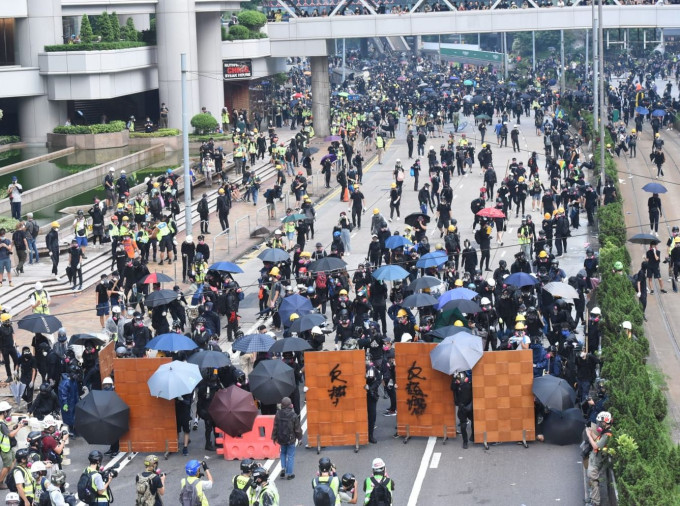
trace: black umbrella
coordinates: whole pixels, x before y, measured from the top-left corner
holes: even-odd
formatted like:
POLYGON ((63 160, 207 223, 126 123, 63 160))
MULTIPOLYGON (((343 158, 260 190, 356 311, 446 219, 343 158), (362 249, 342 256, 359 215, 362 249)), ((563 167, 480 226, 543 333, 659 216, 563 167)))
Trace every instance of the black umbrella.
POLYGON ((96 345, 103 345, 107 342, 104 338, 97 336, 89 334, 76 334, 71 337, 69 341, 69 345, 84 345, 88 343, 88 342, 92 342, 96 345))
POLYGON ((457 299, 447 302, 440 310, 444 312, 454 309, 458 309, 462 313, 470 314, 477 313, 481 311, 481 306, 476 302, 470 300, 462 299, 457 299))
POLYGON ((456 334, 462 332, 469 331, 468 327, 460 326, 449 325, 449 326, 442 327, 433 330, 428 333, 431 336, 436 339, 441 340, 445 339, 445 338, 456 334))
POLYGON ((112 444, 120 439, 129 429, 129 421, 130 407, 113 391, 93 390, 77 403, 75 410, 75 431, 90 444, 112 444))
POLYGON ((413 308, 432 306, 436 305, 438 301, 435 297, 429 294, 425 293, 415 293, 410 295, 405 298, 402 304, 404 307, 413 308))
POLYGON ((297 319, 293 321, 289 329, 293 333, 299 333, 307 331, 312 329, 313 327, 323 325, 326 321, 325 316, 318 313, 308 313, 297 319))
POLYGON ((433 276, 424 276, 417 279, 408 285, 408 289, 410 289, 413 291, 421 290, 434 287, 439 285, 443 282, 441 280, 433 276))
POLYGON ((347 264, 342 259, 335 257, 328 256, 317 260, 313 262, 307 267, 310 272, 328 272, 337 270, 341 270, 345 268, 347 264))
POLYGON ((404 218, 404 222, 408 225, 415 227, 419 218, 423 218, 426 224, 430 222, 431 218, 427 215, 423 213, 413 213, 411 214, 410 214, 404 218))
POLYGON ((290 395, 296 387, 294 371, 292 368, 280 360, 263 360, 255 367, 249 376, 249 382, 251 391, 254 397, 265 404, 275 404, 281 401, 282 398, 290 395))
POLYGON ((258 414, 258 409, 251 393, 233 385, 225 389, 220 390, 216 393, 211 402, 208 411, 216 426, 229 435, 233 437, 238 437, 247 432, 251 431, 255 420, 258 414))
POLYGON ((533 383, 532 392, 541 403, 546 407, 552 410, 562 411, 573 407, 576 399, 576 394, 573 388, 564 379, 549 375, 534 378, 533 383))
POLYGON ((145 297, 144 304, 148 307, 152 308, 168 304, 173 301, 177 299, 178 295, 175 291, 166 289, 162 289, 151 293, 145 297))
POLYGON ((267 352, 274 343, 275 340, 267 334, 249 334, 237 339, 232 346, 232 351, 240 351, 244 353, 267 352))
POLYGON ((193 354, 187 359, 187 362, 195 364, 201 369, 219 369, 227 366, 231 364, 230 358, 224 353, 217 351, 205 350, 201 350, 193 354))
POLYGON ((290 255, 282 249, 278 248, 268 248, 260 253, 257 257, 263 261, 275 263, 288 261, 290 259, 290 255))
POLYGON ((644 244, 642 245, 651 244, 657 244, 661 242, 657 237, 651 234, 641 233, 635 235, 628 239, 628 242, 635 244, 644 244))
POLYGON ((560 411, 552 411, 547 415, 543 424, 543 433, 546 442, 559 445, 577 444, 581 442, 583 430, 586 426, 586 422, 580 409, 575 407, 560 411))
POLYGON ((18 328, 24 330, 35 333, 45 333, 50 334, 55 332, 63 326, 59 319, 54 316, 45 314, 31 314, 22 318, 18 323, 18 328))
POLYGON ((269 353, 301 352, 312 349, 308 342, 304 339, 296 337, 287 337, 276 341, 269 350, 269 353))

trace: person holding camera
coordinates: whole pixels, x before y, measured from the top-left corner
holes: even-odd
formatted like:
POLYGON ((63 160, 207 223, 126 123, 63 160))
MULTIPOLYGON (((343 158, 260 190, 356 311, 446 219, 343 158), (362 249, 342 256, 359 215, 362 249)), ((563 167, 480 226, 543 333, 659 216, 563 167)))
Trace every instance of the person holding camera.
POLYGON ((166 474, 158 472, 158 464, 159 460, 156 455, 151 454, 146 457, 144 461, 145 471, 136 476, 136 489, 137 497, 136 504, 162 506, 162 497, 165 491, 165 484, 166 474))
POLYGON ((5 484, 5 479, 13 465, 14 461, 14 453, 11 446, 16 446, 16 442, 15 438, 18 431, 23 427, 28 424, 28 420, 25 419, 18 423, 11 429, 6 423, 11 421, 11 413, 12 409, 10 404, 5 400, 0 403, 0 455, 2 462, 2 470, 0 470, 0 490, 5 490, 9 487, 5 484))
POLYGON ((81 501, 89 505, 103 506, 107 506, 113 501, 113 497, 110 487, 112 480, 117 476, 117 472, 113 469, 103 471, 99 470, 103 459, 102 451, 94 450, 89 453, 88 457, 89 465, 84 471, 78 483, 78 496, 81 501))
POLYGON ((209 506, 208 501, 205 495, 205 491, 211 489, 213 485, 213 479, 206 461, 200 462, 197 460, 193 459, 186 463, 185 470, 187 477, 180 480, 180 504, 185 505, 194 504, 192 501, 194 497, 198 498, 202 506, 209 506), (201 467, 205 473, 207 480, 201 480, 202 473, 201 467))
MULTIPOLYGON (((16 460, 16 466, 12 472, 12 476, 16 490, 20 497, 22 506, 28 506, 34 503, 36 488, 36 481, 29 467, 28 461, 29 459, 29 449, 23 448, 17 451, 15 456, 16 460)), ((26 420, 21 421, 25 425, 29 422, 26 420)))

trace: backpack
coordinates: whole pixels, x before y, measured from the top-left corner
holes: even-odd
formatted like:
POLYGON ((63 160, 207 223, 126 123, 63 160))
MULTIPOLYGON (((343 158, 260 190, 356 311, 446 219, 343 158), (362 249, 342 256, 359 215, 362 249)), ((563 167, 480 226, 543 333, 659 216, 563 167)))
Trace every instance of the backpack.
POLYGON ((89 504, 95 502, 96 496, 95 492, 92 487, 92 475, 95 473, 89 469, 86 469, 81 475, 78 481, 77 486, 77 494, 80 501, 84 503, 89 504))
POLYGON ((142 474, 137 475, 136 491, 137 495, 135 503, 135 506, 154 506, 156 501, 156 497, 151 491, 151 481, 155 475, 151 472, 147 477, 142 474))
POLYGON ((482 231, 483 230, 479 229, 475 232, 474 237, 475 241, 480 245, 483 239, 482 235, 482 231))
POLYGON ((373 485, 369 500, 366 504, 368 506, 391 506, 391 493, 386 485, 387 480, 383 479, 381 481, 377 481, 374 477, 369 477, 373 485))
POLYGON ((17 466, 13 467, 10 472, 7 476, 5 482, 10 492, 17 492, 17 489, 15 480, 14 475, 15 471, 20 468, 17 466))
POLYGON ((197 211, 200 213, 207 213, 209 209, 208 208, 208 204, 206 200, 203 199, 202 198, 197 207, 197 211))
POLYGON ((318 272, 316 276, 316 287, 321 289, 325 289, 327 286, 327 277, 325 272, 318 272))
POLYGON ((201 506, 202 502, 197 490, 196 486, 199 482, 198 478, 192 482, 190 482, 185 478, 185 483, 180 491, 179 496, 179 504, 182 506, 201 506))
POLYGON ((52 506, 51 498, 49 492, 45 489, 44 484, 47 478, 41 478, 42 483, 37 483, 35 491, 36 493, 36 499, 33 504, 39 506, 52 506))
POLYGON ((314 478, 313 501, 314 506, 334 506, 336 503, 336 498, 335 493, 329 484, 330 480, 326 482, 321 482, 319 477, 314 478))
POLYGON ((295 442, 296 437, 292 430, 288 420, 284 420, 281 416, 276 416, 275 422, 277 425, 277 443, 280 445, 285 445, 292 444, 292 442, 295 442))
POLYGON ((231 506, 249 506, 250 500, 244 489, 234 488, 231 492, 229 496, 229 500, 228 505, 231 506))

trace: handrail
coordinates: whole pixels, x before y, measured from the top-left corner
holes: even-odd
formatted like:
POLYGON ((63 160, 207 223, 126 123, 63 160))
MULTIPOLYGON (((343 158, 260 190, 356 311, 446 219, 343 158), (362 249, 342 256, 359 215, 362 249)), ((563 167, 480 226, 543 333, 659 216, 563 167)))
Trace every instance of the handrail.
POLYGON ((212 254, 215 254, 216 250, 215 246, 217 240, 220 236, 227 235, 227 252, 230 253, 230 241, 231 237, 229 228, 227 228, 214 236, 213 239, 213 247, 212 251, 215 252, 212 254))
POLYGON ((250 215, 246 215, 236 221, 234 226, 235 232, 235 245, 238 246, 238 224, 244 220, 247 220, 248 224, 248 227, 249 237, 251 233, 250 215))
MULTIPOLYGON (((261 211, 270 209, 268 204, 264 206, 256 209, 256 215, 255 222, 256 226, 259 225, 259 216, 261 211)), ((268 213, 268 223, 269 221, 270 223, 271 219, 268 213)))

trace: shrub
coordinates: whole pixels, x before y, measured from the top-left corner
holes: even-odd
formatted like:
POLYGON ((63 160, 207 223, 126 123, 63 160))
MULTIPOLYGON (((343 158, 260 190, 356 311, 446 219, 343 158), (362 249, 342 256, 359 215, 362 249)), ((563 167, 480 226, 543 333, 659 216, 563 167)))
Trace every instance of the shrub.
POLYGON ((118 17, 115 11, 109 17, 112 30, 113 40, 118 42, 121 38, 121 29, 118 17))
POLYGON ((123 30, 124 39, 128 41, 134 42, 139 40, 139 35, 134 25, 134 21, 131 17, 127 17, 126 24, 123 30))
POLYGON ((0 136, 0 145, 4 145, 8 144, 17 143, 21 140, 19 136, 0 136))
POLYGON ((180 130, 176 129, 166 128, 168 129, 159 129, 156 131, 148 133, 146 132, 131 132, 130 135, 131 138, 147 138, 170 137, 180 135, 180 130))
POLYGON ((112 25, 108 14, 105 10, 98 18, 97 22, 98 32, 103 42, 114 42, 114 37, 112 25))
MULTIPOLYGON (((15 219, 7 216, 0 216, 0 228, 4 228, 10 236, 14 230, 18 222, 19 221, 15 219)), ((3 196, 7 194, 7 187, 3 187, 1 190, 3 196)), ((6 238, 12 238, 7 236, 6 236, 6 238)))
POLYGON ((124 121, 113 121, 107 124, 96 124, 85 126, 86 125, 74 126, 75 125, 67 126, 58 126, 54 128, 53 133, 60 134, 91 134, 112 133, 119 132, 125 129, 126 125, 124 121))
POLYGON ((87 14, 83 14, 81 21, 80 35, 80 39, 82 43, 88 43, 92 42, 93 38, 93 32, 92 27, 87 14))
POLYGON ((623 215, 621 203, 612 203, 602 207, 598 210, 598 214, 600 233, 601 236, 605 237, 606 241, 610 242, 618 246, 624 246, 627 238, 627 230, 624 221, 620 218, 623 215))
POLYGON ((210 132, 216 129, 218 125, 217 120, 210 114, 206 113, 202 113, 196 115, 192 117, 190 124, 195 128, 195 133, 200 134, 205 134, 210 132))
POLYGON ((253 31, 258 31, 265 25, 267 21, 267 17, 262 13, 258 11, 250 10, 246 10, 240 12, 237 16, 239 24, 244 26, 253 31))
POLYGON ((70 44, 52 45, 44 47, 45 52, 83 51, 98 51, 115 50, 135 48, 140 47, 144 47, 150 45, 145 42, 117 41, 119 42, 100 42, 92 43, 70 44))
POLYGON ((251 38, 250 35, 250 31, 247 27, 239 25, 232 25, 229 29, 229 35, 235 40, 243 40, 251 38))
POLYGON ((211 138, 216 141, 231 140, 233 136, 230 134, 226 134, 213 133, 209 134, 202 135, 196 134, 189 134, 189 138, 190 142, 198 142, 209 141, 211 138))

